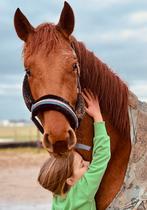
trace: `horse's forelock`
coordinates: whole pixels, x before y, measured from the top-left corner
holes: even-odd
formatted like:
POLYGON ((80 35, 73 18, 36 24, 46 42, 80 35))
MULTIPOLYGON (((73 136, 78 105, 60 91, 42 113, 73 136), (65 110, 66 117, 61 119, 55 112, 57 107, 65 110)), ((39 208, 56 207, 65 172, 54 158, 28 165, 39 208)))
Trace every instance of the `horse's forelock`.
POLYGON ((51 23, 42 23, 44 24, 40 24, 37 28, 36 26, 35 30, 30 36, 28 40, 25 44, 24 51, 25 53, 30 52, 28 53, 32 55, 32 54, 37 53, 37 51, 41 49, 45 55, 47 55, 58 46, 62 46, 63 42, 63 39, 61 39, 61 35, 59 31, 57 29, 55 25, 51 23), (27 52, 25 50, 26 48, 27 50, 27 52))

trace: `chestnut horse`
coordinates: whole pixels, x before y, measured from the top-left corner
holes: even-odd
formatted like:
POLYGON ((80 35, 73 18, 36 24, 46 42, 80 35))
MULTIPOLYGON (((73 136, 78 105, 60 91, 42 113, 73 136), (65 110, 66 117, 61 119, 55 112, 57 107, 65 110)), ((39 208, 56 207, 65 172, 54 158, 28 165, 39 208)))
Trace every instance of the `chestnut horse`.
MULTIPOLYGON (((59 104, 57 99, 61 99, 59 102, 63 104, 68 109, 67 112, 71 109, 72 114, 69 118, 64 111, 45 107, 46 108, 38 111, 37 115, 44 132, 43 143, 44 147, 50 152, 56 153, 65 152, 69 150, 75 146, 76 142, 92 146, 93 130, 93 122, 91 118, 85 114, 78 127, 74 111, 78 98, 78 93, 85 88, 90 89, 94 94, 98 96, 103 117, 106 123, 107 130, 111 140, 111 159, 96 196, 97 209, 101 210, 105 209, 112 201, 121 187, 123 182, 126 171, 131 149, 130 132, 130 127, 128 113, 128 89, 125 83, 105 64, 94 55, 91 51, 87 50, 83 43, 76 40, 71 34, 74 28, 74 15, 72 9, 66 1, 65 3, 57 25, 46 23, 42 24, 35 28, 33 27, 19 9, 16 10, 14 21, 16 31, 19 38, 25 42, 23 53, 24 57, 24 63, 26 74, 25 78, 27 81, 27 86, 35 103, 43 99, 48 100, 55 101, 60 108, 63 105, 59 104), (75 121, 72 126, 71 117, 75 121), (48 96, 55 96, 49 100, 48 96)), ((81 149, 77 150, 82 154, 85 159, 91 160, 91 151, 84 151, 81 149)))

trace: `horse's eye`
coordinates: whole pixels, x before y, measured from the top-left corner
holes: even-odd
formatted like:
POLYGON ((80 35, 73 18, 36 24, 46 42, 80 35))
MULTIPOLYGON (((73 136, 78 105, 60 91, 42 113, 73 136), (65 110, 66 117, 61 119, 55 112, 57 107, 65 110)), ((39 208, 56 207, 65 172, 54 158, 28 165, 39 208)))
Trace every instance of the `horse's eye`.
POLYGON ((25 69, 27 76, 30 76, 31 75, 31 71, 29 69, 25 69))
POLYGON ((74 71, 77 70, 78 70, 78 64, 76 63, 75 62, 72 66, 74 71))

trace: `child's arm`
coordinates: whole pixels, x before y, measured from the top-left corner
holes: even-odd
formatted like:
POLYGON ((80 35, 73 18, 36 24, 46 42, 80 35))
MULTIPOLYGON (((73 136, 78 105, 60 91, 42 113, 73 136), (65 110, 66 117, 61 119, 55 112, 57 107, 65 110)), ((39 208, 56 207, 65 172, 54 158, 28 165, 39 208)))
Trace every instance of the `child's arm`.
POLYGON ((100 109, 98 101, 98 99, 93 97, 92 93, 86 91, 83 95, 87 103, 87 106, 86 111, 94 120, 94 135, 93 144, 94 142, 93 151, 93 158, 88 170, 80 180, 78 185, 81 186, 81 191, 83 188, 83 192, 89 199, 93 199, 97 191, 103 176, 107 167, 107 165, 110 159, 110 140, 105 127, 105 123, 103 120, 100 109))
POLYGON ((107 165, 110 159, 110 144, 109 137, 107 134, 105 127, 105 123, 104 122, 100 122, 98 123, 94 123, 95 136, 93 140, 94 141, 93 154, 92 161, 87 172, 84 175, 79 181, 79 185, 81 185, 81 190, 83 187, 83 191, 89 199, 93 199, 98 189, 103 176, 107 167, 107 165))

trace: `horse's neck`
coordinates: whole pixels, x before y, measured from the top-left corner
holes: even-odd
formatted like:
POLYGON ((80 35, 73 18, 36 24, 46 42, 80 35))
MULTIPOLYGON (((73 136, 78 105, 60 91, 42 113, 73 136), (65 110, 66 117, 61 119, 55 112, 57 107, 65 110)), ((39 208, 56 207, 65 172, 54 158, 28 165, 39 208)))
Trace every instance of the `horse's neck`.
MULTIPOLYGON (((111 159, 102 181, 96 197, 97 204, 97 208, 100 210, 106 209, 106 208, 112 201, 121 187, 124 179, 130 154, 131 148, 130 134, 128 114, 128 90, 125 84, 116 76, 109 72, 105 64, 96 60, 94 55, 89 52, 82 46, 80 50, 81 54, 79 55, 81 67, 82 67, 81 78, 82 87, 90 88, 93 85, 95 85, 95 91, 97 88, 97 94, 99 98, 102 97, 103 102, 101 108, 106 108, 102 111, 107 115, 105 116, 103 115, 106 125, 107 130, 110 137, 111 145, 111 159), (127 137, 123 137, 125 132, 127 137), (83 51, 86 54, 83 57, 83 51), (86 59, 90 56, 90 60, 86 59), (115 108, 116 106, 117 112, 117 116, 115 108)), ((80 142, 88 145, 92 145, 93 131, 93 126, 92 121, 85 117, 81 124, 80 128, 77 132, 77 136, 80 136, 79 140, 80 142)), ((89 159, 90 157, 89 152, 81 152, 84 158, 89 159)), ((90 89, 94 92, 94 90, 90 89)))

